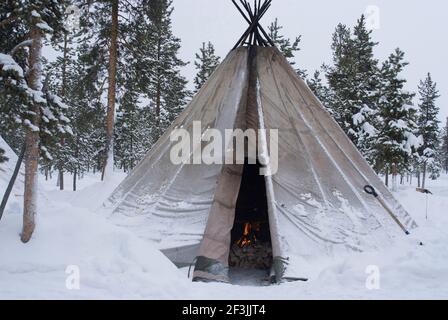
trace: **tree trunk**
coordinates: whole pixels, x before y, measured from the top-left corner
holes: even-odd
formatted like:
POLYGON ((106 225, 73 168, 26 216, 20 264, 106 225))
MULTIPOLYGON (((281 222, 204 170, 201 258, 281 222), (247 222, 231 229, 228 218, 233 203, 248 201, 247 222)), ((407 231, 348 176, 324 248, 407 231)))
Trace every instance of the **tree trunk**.
MULTIPOLYGON (((66 94, 67 78, 67 71, 66 73, 67 63, 68 47, 67 32, 65 32, 64 35, 64 46, 63 53, 62 74, 62 84, 60 94, 62 98, 65 98, 66 94)), ((61 191, 64 190, 64 163, 63 159, 60 159, 58 166, 60 183, 59 181, 59 187, 61 191)), ((63 147, 65 143, 65 141, 64 137, 61 137, 60 141, 61 147, 63 147)))
MULTIPOLYGON (((77 171, 78 167, 76 164, 75 167, 73 174, 73 191, 77 191, 77 171)), ((79 152, 78 145, 79 141, 77 141, 77 144, 75 154, 75 158, 78 158, 79 156, 79 152)))
MULTIPOLYGON (((32 119, 32 128, 28 127, 26 130, 25 142, 26 148, 24 157, 25 161, 24 209, 23 216, 23 227, 21 235, 21 241, 26 243, 30 240, 35 228, 35 216, 37 212, 38 167, 39 155, 39 133, 38 129, 40 124, 40 106, 35 103, 30 111, 34 112, 32 119)), ((41 68, 41 52, 42 48, 41 37, 41 30, 34 26, 31 32, 31 38, 33 42, 29 52, 29 63, 30 69, 28 77, 28 83, 31 89, 36 90, 42 90, 40 80, 42 71, 41 68)))
POLYGON ((418 169, 417 174, 417 180, 418 188, 422 187, 421 186, 420 172, 418 169))
POLYGON ((66 68, 67 70, 67 61, 68 49, 68 45, 67 32, 65 32, 64 35, 64 44, 63 55, 62 74, 62 82, 61 91, 60 93, 62 98, 65 98, 66 93, 67 77, 66 68))
POLYGON ((423 165, 422 183, 422 188, 425 188, 426 184, 426 177, 427 165, 426 160, 423 165))
POLYGON ((112 0, 111 34, 109 56, 108 86, 108 100, 106 124, 106 144, 101 180, 103 181, 105 177, 108 164, 111 168, 113 165, 113 137, 114 125, 115 111, 116 89, 117 56, 117 51, 118 47, 117 43, 118 35, 118 0, 112 0))
POLYGON ((133 170, 134 166, 134 156, 133 139, 132 134, 130 139, 131 153, 132 155, 129 166, 126 167, 125 173, 126 172, 127 172, 128 167, 129 167, 129 171, 133 170))
MULTIPOLYGON (((446 155, 444 156, 446 157, 445 164, 445 173, 448 174, 448 150, 445 150, 446 155)), ((447 136, 448 134, 448 127, 447 129, 447 136)), ((447 144, 448 146, 448 142, 447 140, 447 144)))
POLYGON ((161 88, 160 79, 157 84, 156 95, 156 114, 157 122, 161 121, 160 120, 161 101, 161 88))
POLYGON ((77 191, 77 168, 75 168, 73 174, 73 191, 77 191))
POLYGON ((389 169, 387 166, 385 174, 385 185, 388 186, 389 186, 389 169))
POLYGON ((395 163, 392 163, 392 191, 396 192, 398 191, 397 180, 397 167, 395 163))
MULTIPOLYGON (((58 170, 59 172, 58 176, 59 178, 59 188, 61 191, 64 190, 64 173, 62 161, 60 161, 58 170)), ((62 144, 63 139, 62 137, 61 142, 62 144)))
MULTIPOLYGON (((160 80, 161 74, 161 70, 158 70, 157 84, 156 89, 156 112, 157 122, 159 122, 161 106, 161 78, 160 80)), ((160 34, 159 37, 157 51, 157 60, 159 64, 159 68, 160 68, 161 50, 161 45, 160 34)))

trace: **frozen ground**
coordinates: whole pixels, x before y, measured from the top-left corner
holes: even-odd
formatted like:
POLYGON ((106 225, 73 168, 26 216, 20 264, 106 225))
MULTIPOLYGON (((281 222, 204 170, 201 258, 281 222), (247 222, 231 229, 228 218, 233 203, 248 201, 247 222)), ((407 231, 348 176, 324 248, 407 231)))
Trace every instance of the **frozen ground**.
MULTIPOLYGON (((146 240, 140 238, 124 228, 115 226, 97 209, 124 176, 118 172, 106 183, 100 183, 98 177, 90 175, 79 181, 79 192, 57 191, 55 178, 46 182, 41 178, 42 193, 40 197, 38 226, 31 242, 25 245, 19 241, 21 223, 20 193, 16 191, 15 199, 0 223, 0 299, 32 298, 81 299, 289 299, 373 299, 377 298, 386 299, 448 299, 448 176, 444 175, 440 180, 429 182, 429 187, 435 194, 429 198, 429 219, 425 220, 425 195, 415 192, 415 186, 402 186, 397 194, 398 198, 418 222, 420 226, 412 235, 380 251, 358 254, 322 261, 309 281, 270 286, 233 286, 229 285, 192 283, 186 279, 186 269, 178 270, 146 240), (376 266, 380 273, 380 288, 376 290, 367 290, 366 283, 368 266, 376 266), (79 269, 80 289, 71 290, 66 287, 79 269)), ((5 190, 6 180, 4 172, 0 177, 0 195, 5 190)), ((70 188, 70 176, 66 185, 70 188)))

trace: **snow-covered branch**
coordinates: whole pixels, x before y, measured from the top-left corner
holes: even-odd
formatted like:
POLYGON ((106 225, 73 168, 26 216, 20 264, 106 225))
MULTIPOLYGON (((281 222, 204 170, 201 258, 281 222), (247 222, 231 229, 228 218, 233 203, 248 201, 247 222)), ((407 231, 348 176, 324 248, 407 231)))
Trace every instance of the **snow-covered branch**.
POLYGON ((12 56, 14 56, 16 52, 20 49, 24 47, 28 47, 32 46, 33 42, 33 40, 29 39, 31 40, 26 40, 22 42, 17 45, 11 50, 9 54, 12 56))

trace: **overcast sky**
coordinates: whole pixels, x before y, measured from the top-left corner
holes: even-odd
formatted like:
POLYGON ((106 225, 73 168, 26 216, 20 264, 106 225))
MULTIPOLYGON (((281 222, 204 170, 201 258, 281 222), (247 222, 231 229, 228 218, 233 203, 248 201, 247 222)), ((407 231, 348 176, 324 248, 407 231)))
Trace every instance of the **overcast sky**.
MULTIPOLYGON (((442 96, 438 103, 441 110, 441 119, 448 117, 448 69, 447 64, 448 1, 444 0, 316 0, 309 1, 289 0, 273 0, 273 5, 261 22, 265 27, 277 17, 284 28, 283 33, 290 38, 302 35, 301 52, 296 56, 297 65, 311 73, 324 62, 331 63, 331 35, 338 22, 353 26, 362 13, 366 12, 367 8, 373 6, 379 9, 379 23, 379 29, 374 31, 374 40, 380 42, 375 54, 383 61, 397 46, 406 52, 406 59, 410 64, 402 75, 409 81, 408 89, 416 91, 419 80, 424 78, 427 72, 431 72, 442 96)), ((212 41, 219 55, 224 58, 246 28, 247 24, 234 7, 230 0, 174 0, 175 11, 172 17, 175 35, 182 39, 181 57, 186 61, 191 61, 190 65, 182 72, 191 81, 195 74, 193 62, 196 53, 203 41, 212 41)), ((370 15, 374 18, 378 15, 370 15)))

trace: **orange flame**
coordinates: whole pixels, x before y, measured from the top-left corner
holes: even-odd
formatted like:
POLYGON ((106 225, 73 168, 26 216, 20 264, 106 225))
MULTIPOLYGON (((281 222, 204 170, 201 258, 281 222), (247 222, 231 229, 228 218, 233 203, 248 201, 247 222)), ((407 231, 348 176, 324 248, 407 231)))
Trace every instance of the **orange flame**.
POLYGON ((251 230, 259 231, 260 227, 259 224, 252 224, 248 222, 245 222, 243 228, 243 234, 241 238, 236 242, 237 245, 242 248, 250 245, 256 242, 257 240, 255 235, 253 231, 251 230))

